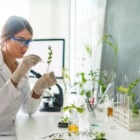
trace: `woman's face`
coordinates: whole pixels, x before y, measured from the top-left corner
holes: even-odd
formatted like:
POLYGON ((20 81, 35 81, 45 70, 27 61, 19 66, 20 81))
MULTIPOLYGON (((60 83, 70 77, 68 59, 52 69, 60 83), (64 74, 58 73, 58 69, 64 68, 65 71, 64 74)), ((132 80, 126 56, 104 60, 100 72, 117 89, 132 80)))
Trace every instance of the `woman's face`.
POLYGON ((18 33, 14 36, 7 40, 6 41, 5 43, 7 43, 3 46, 7 47, 4 49, 9 52, 7 52, 11 57, 16 58, 22 58, 26 52, 29 46, 30 40, 32 39, 32 35, 30 34, 28 30, 25 29, 23 30, 22 31, 18 33))

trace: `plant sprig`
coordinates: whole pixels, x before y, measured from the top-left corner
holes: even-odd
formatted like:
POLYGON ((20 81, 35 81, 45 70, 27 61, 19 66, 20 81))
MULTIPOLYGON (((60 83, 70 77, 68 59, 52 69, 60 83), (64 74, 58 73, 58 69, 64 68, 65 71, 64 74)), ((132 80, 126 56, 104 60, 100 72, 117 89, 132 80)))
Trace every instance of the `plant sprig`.
POLYGON ((89 56, 90 58, 92 55, 92 45, 88 43, 86 44, 85 45, 85 49, 89 56))
POLYGON ((77 73, 78 81, 75 82, 74 85, 80 87, 78 88, 82 91, 80 91, 80 95, 84 95, 88 98, 91 96, 94 91, 94 86, 91 91, 91 89, 88 90, 84 88, 85 84, 89 82, 90 81, 91 81, 93 86, 95 81, 96 82, 97 82, 98 74, 99 76, 99 71, 98 70, 94 72, 91 70, 90 71, 90 72, 86 74, 87 73, 81 72, 82 73, 77 73))
POLYGON ((102 36, 102 39, 103 43, 104 43, 109 46, 114 50, 115 55, 117 55, 118 49, 118 44, 117 43, 112 41, 112 39, 114 39, 110 34, 106 34, 102 36))
POLYGON ((61 122, 66 123, 68 123, 69 119, 68 117, 63 117, 65 116, 61 117, 61 122))
POLYGON ((74 108, 78 113, 83 113, 84 109, 83 107, 79 107, 74 104, 73 104, 63 107, 63 111, 69 111, 71 113, 74 108))
POLYGON ((103 132, 97 132, 95 133, 96 139, 97 140, 103 140, 104 137, 105 139, 105 133, 103 132))
POLYGON ((47 71, 48 73, 49 69, 50 65, 52 61, 52 57, 53 53, 52 48, 50 45, 48 48, 48 56, 47 65, 48 63, 47 71))
POLYGON ((128 87, 121 86, 117 87, 117 91, 123 93, 128 93, 128 95, 131 95, 133 93, 132 89, 133 91, 134 87, 137 87, 135 86, 139 83, 140 79, 136 79, 128 85, 128 87))
POLYGON ((116 41, 112 35, 108 34, 104 34, 102 37, 102 41, 101 39, 102 43, 106 44, 106 46, 108 46, 112 48, 114 53, 114 57, 113 68, 112 66, 113 70, 115 70, 117 61, 118 45, 116 41))
POLYGON ((136 79, 128 85, 128 87, 119 86, 117 89, 117 91, 121 93, 126 94, 130 97, 132 104, 131 106, 133 115, 138 114, 139 114, 139 109, 135 101, 135 95, 136 95, 133 91, 133 90, 140 81, 140 79, 136 79))

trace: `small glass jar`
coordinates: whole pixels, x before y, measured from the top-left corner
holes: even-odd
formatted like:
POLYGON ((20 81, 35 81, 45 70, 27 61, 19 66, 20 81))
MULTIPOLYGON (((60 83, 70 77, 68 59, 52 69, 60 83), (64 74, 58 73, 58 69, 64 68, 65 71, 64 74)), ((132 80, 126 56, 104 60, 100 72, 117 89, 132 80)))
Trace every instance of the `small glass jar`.
POLYGON ((79 119, 78 112, 77 111, 73 109, 70 113, 69 116, 69 123, 68 128, 69 132, 76 133, 74 134, 79 134, 79 119))

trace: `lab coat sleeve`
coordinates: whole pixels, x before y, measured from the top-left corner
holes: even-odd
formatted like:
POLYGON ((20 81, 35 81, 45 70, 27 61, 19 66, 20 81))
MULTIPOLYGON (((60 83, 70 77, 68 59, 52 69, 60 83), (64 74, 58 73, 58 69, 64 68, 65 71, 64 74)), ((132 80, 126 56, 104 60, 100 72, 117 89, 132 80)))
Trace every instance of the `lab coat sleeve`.
POLYGON ((0 114, 3 114, 8 107, 9 109, 9 107, 19 96, 19 92, 15 87, 9 79, 0 89, 0 114))
POLYGON ((41 101, 41 96, 40 99, 34 99, 32 96, 32 91, 30 87, 30 85, 28 81, 26 81, 26 82, 23 89, 22 88, 22 93, 24 93, 25 94, 24 99, 24 101, 22 105, 22 111, 27 114, 30 115, 34 114, 37 110, 39 106, 41 101))

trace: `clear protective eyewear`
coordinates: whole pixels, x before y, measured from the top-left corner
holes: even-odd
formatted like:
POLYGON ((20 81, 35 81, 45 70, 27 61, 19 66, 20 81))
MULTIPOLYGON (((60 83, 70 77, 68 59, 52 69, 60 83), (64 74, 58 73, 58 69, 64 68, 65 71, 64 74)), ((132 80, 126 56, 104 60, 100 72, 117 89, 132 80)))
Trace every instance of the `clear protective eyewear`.
POLYGON ((16 41, 20 43, 22 48, 24 46, 28 47, 30 43, 32 40, 31 39, 27 40, 21 38, 11 37, 10 39, 14 41, 16 41))

